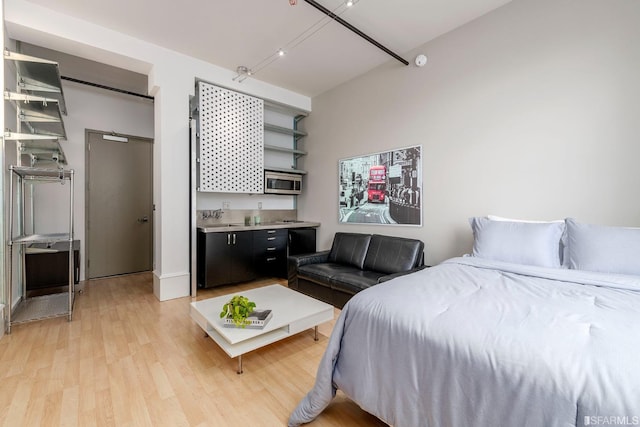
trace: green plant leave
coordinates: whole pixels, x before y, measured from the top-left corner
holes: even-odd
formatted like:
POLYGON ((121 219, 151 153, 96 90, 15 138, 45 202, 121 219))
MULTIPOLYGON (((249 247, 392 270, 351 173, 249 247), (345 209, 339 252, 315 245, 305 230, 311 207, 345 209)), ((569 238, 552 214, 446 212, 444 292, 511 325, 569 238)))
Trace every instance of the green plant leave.
POLYGON ((245 297, 240 295, 234 295, 228 302, 223 305, 222 310, 220 314, 220 318, 229 318, 233 320, 234 325, 244 328, 249 324, 247 318, 255 308, 256 304, 245 297))

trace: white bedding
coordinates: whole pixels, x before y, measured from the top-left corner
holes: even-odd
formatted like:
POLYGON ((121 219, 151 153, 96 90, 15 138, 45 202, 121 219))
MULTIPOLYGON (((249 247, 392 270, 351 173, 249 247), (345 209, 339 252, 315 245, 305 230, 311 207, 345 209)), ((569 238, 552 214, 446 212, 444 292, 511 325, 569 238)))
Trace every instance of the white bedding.
POLYGON ((640 423, 640 277, 589 273, 562 269, 547 269, 486 261, 478 258, 455 258, 440 265, 375 286, 359 293, 346 305, 337 321, 317 374, 316 384, 291 415, 288 425, 295 426, 313 420, 330 403, 337 387, 368 412, 397 427, 538 426, 542 427, 600 425, 612 420, 640 423))

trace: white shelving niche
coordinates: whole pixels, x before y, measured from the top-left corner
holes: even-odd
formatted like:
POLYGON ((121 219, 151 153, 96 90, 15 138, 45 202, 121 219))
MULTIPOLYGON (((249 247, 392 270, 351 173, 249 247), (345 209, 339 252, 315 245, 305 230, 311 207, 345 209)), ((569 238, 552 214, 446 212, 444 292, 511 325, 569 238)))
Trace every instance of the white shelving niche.
POLYGON ((264 131, 265 169, 279 172, 296 173, 301 175, 305 175, 306 171, 299 169, 297 163, 298 158, 307 154, 307 152, 300 148, 298 144, 301 139, 307 136, 307 133, 298 129, 299 124, 303 119, 307 117, 307 113, 298 110, 294 110, 289 107, 276 104, 265 101, 264 108, 264 131))

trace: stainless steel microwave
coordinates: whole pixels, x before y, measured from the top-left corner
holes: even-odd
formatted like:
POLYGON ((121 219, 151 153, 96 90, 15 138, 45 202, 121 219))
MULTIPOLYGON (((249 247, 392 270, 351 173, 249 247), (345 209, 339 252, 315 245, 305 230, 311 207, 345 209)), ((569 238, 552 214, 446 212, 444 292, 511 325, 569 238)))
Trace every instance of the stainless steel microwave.
POLYGON ((275 194, 294 195, 301 194, 302 186, 302 176, 297 174, 277 172, 269 171, 265 171, 264 189, 264 193, 271 194, 275 194))

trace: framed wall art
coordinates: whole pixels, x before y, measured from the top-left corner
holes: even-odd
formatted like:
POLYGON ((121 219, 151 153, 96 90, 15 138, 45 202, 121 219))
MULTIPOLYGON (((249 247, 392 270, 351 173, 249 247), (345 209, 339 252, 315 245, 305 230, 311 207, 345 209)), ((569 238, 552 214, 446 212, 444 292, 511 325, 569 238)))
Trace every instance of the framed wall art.
POLYGON ((422 161, 421 156, 422 146, 414 146, 339 160, 339 223, 412 225, 417 226, 422 225, 422 161))

